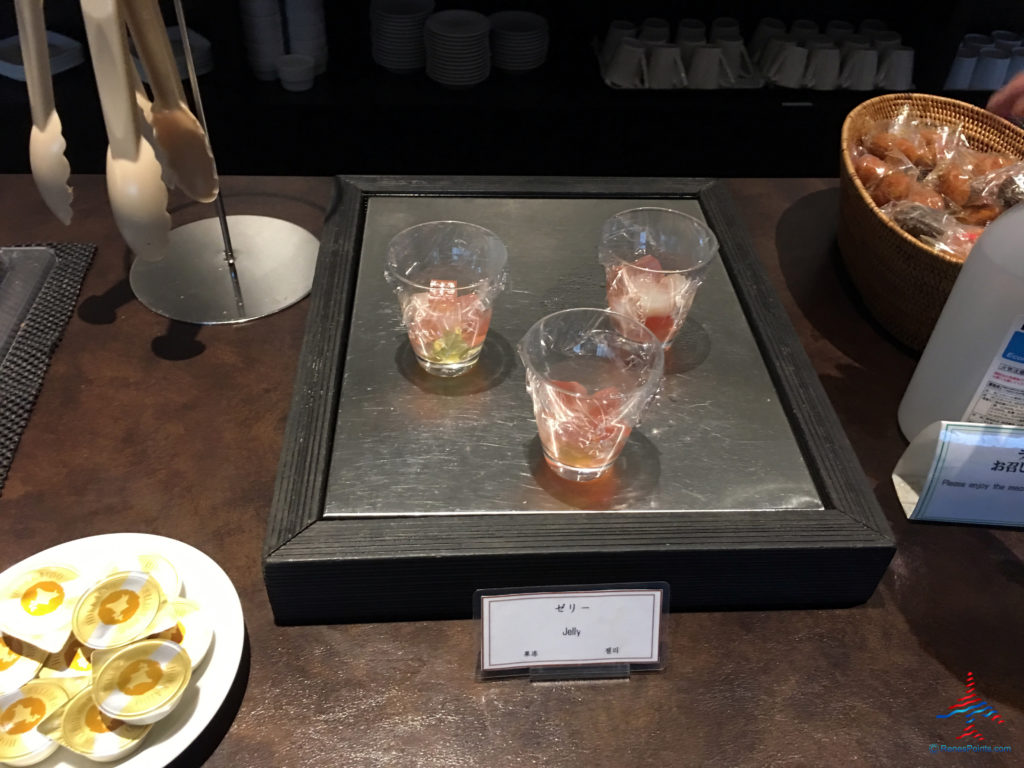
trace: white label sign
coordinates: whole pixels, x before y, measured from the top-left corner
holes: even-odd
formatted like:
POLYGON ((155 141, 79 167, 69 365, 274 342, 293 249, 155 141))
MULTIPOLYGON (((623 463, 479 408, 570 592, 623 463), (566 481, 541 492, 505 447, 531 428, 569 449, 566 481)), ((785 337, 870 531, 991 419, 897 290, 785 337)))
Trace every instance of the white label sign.
POLYGON ((659 659, 660 622, 662 611, 662 589, 625 589, 527 593, 483 596, 481 600, 482 640, 481 670, 497 670, 524 667, 584 665, 619 663, 656 663, 659 659))
POLYGON ((1001 426, 959 422, 936 422, 924 430, 910 445, 893 471, 893 481, 906 514, 910 519, 997 525, 1024 526, 1024 427, 1001 426))

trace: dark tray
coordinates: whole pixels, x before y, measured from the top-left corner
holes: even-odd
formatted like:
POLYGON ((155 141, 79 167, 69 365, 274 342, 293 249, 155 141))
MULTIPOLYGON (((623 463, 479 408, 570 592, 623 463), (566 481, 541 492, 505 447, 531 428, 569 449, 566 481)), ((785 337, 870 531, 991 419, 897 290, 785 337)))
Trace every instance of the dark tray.
POLYGON ((648 581, 670 582, 673 609, 855 605, 870 596, 894 552, 892 536, 808 359, 765 278, 724 188, 710 179, 624 179, 338 177, 335 202, 326 222, 264 553, 265 580, 276 619, 282 623, 469 617, 477 588, 648 581), (611 478, 583 486, 558 479, 544 465, 515 344, 536 318, 569 306, 603 306, 603 272, 595 260, 600 222, 617 211, 638 205, 674 207, 704 218, 720 237, 721 252, 667 361, 664 390, 630 439, 611 478), (509 246, 510 288, 498 299, 481 362, 472 373, 454 380, 438 380, 418 370, 400 325, 396 300, 383 279, 383 254, 390 236, 413 223, 442 218, 464 219, 493 229, 509 246))

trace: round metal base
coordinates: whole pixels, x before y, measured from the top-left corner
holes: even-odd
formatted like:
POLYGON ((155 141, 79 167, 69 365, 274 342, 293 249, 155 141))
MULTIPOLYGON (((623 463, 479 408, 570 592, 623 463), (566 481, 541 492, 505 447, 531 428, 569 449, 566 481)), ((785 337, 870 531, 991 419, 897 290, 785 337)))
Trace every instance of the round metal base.
POLYGON ((168 256, 153 263, 136 258, 130 270, 130 286, 143 305, 160 315, 184 322, 204 325, 238 323, 266 316, 290 306, 305 297, 311 288, 319 247, 319 240, 305 229, 286 221, 264 216, 234 215, 226 217, 234 258, 235 281, 226 258, 219 218, 210 218, 184 225, 170 231, 168 256))
POLYGON ((593 468, 584 468, 572 467, 550 457, 545 450, 544 455, 546 463, 553 472, 564 479, 576 482, 588 482, 597 480, 604 476, 614 464, 615 460, 601 467, 593 468))
POLYGON ((460 376, 470 371, 477 363, 480 357, 479 353, 471 359, 458 363, 444 363, 446 364, 435 363, 417 356, 417 361, 421 368, 432 375, 444 378, 450 378, 460 376))

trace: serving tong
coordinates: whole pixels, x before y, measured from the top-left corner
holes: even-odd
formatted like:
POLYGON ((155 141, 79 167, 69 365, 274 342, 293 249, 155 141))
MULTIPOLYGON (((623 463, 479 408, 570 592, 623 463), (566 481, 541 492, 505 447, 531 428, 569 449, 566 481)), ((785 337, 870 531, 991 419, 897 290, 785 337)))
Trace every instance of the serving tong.
POLYGON ((63 136, 61 123, 55 107, 47 37, 42 0, 15 0, 15 9, 32 118, 32 126, 29 144, 30 167, 37 187, 46 205, 63 224, 68 225, 72 217, 71 205, 73 193, 67 182, 70 176, 70 165, 65 156, 66 142, 63 136))
POLYGON ((81 0, 81 7, 109 143, 106 161, 107 190, 114 218, 120 232, 136 256, 149 260, 160 260, 167 252, 170 217, 167 213, 167 189, 162 180, 162 170, 152 146, 142 134, 139 123, 140 117, 129 67, 133 66, 130 59, 125 28, 117 0, 81 0))
MULTIPOLYGON (((157 0, 80 0, 108 138, 107 167, 108 196, 118 229, 137 257, 130 267, 131 288, 143 306, 169 318, 196 324, 240 323, 263 317, 292 305, 310 293, 320 241, 303 228, 283 219, 263 216, 227 216, 206 129, 187 33, 181 38, 198 119, 188 108, 157 0), (218 218, 195 221, 170 230, 167 188, 175 185, 195 200, 215 203, 218 218), (151 98, 129 56, 127 24, 154 92, 151 98), (238 246, 232 246, 229 224, 238 246), (245 258, 236 262, 239 251, 245 258)), ((38 62, 26 52, 35 124, 45 128, 54 110, 48 58, 38 62), (38 76, 45 75, 45 82, 37 88, 38 76)), ((27 39, 33 22, 45 37, 41 0, 19 0, 19 23, 27 39)), ((42 187, 41 191, 64 194, 46 202, 65 221, 70 218, 70 191, 65 184, 42 187)), ((181 0, 173 0, 180 29, 187 30, 181 0)), ((65 142, 60 137, 56 154, 62 158, 65 142)), ((67 162, 60 180, 67 181, 67 162)))
POLYGON ((120 7, 127 22, 130 34, 145 68, 153 93, 153 100, 148 106, 148 117, 156 143, 177 186, 190 197, 201 202, 212 202, 217 196, 219 184, 212 153, 205 131, 186 103, 173 52, 161 14, 158 0, 120 0, 120 7))
MULTIPOLYGON (((157 0, 80 0, 87 38, 109 143, 106 162, 108 196, 117 227, 134 254, 146 260, 161 260, 167 251, 171 220, 167 212, 167 186, 176 186, 195 201, 210 202, 218 196, 219 184, 211 149, 204 129, 187 106, 170 43, 157 0), (129 54, 126 22, 151 84, 154 97, 150 100, 129 54)), ((30 141, 30 164, 38 188, 47 206, 66 225, 71 218, 70 166, 64 154, 66 143, 55 107, 42 0, 15 0, 33 123, 30 141)))

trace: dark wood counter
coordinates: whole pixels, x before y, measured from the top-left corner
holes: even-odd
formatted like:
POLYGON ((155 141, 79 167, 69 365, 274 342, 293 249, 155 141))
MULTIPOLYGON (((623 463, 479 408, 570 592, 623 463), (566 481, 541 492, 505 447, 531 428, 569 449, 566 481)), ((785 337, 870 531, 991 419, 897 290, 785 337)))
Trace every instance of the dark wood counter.
MULTIPOLYGON (((274 625, 260 570, 261 549, 308 303, 240 326, 196 327, 167 321, 136 302, 127 283, 127 252, 113 225, 101 176, 75 177, 75 221, 65 229, 44 209, 29 176, 0 176, 0 243, 82 241, 97 243, 97 254, 14 459, 0 502, 0 569, 55 543, 98 533, 136 530, 174 537, 207 552, 228 572, 242 599, 251 647, 251 663, 242 705, 218 726, 229 729, 205 763, 211 766, 482 766, 820 766, 1013 765, 1013 754, 930 754, 931 744, 962 745, 963 718, 936 719, 962 696, 967 672, 1006 722, 980 721, 986 739, 971 746, 1008 746, 1024 752, 1024 665, 1017 649, 1024 634, 1024 537, 1015 531, 907 523, 888 477, 904 446, 894 415, 915 360, 869 321, 843 278, 834 242, 838 198, 835 180, 735 180, 728 183, 760 255, 845 428, 898 540, 898 552, 876 594, 863 606, 840 610, 672 614, 668 623, 668 669, 624 682, 567 683, 475 682, 473 623, 466 621, 283 627, 274 625)), ((330 197, 330 178, 232 177, 223 182, 228 213, 270 213, 318 232, 330 197)), ((213 215, 212 208, 177 200, 172 212, 176 224, 213 215)), ((210 750, 197 749, 186 764, 200 763, 210 750)))

